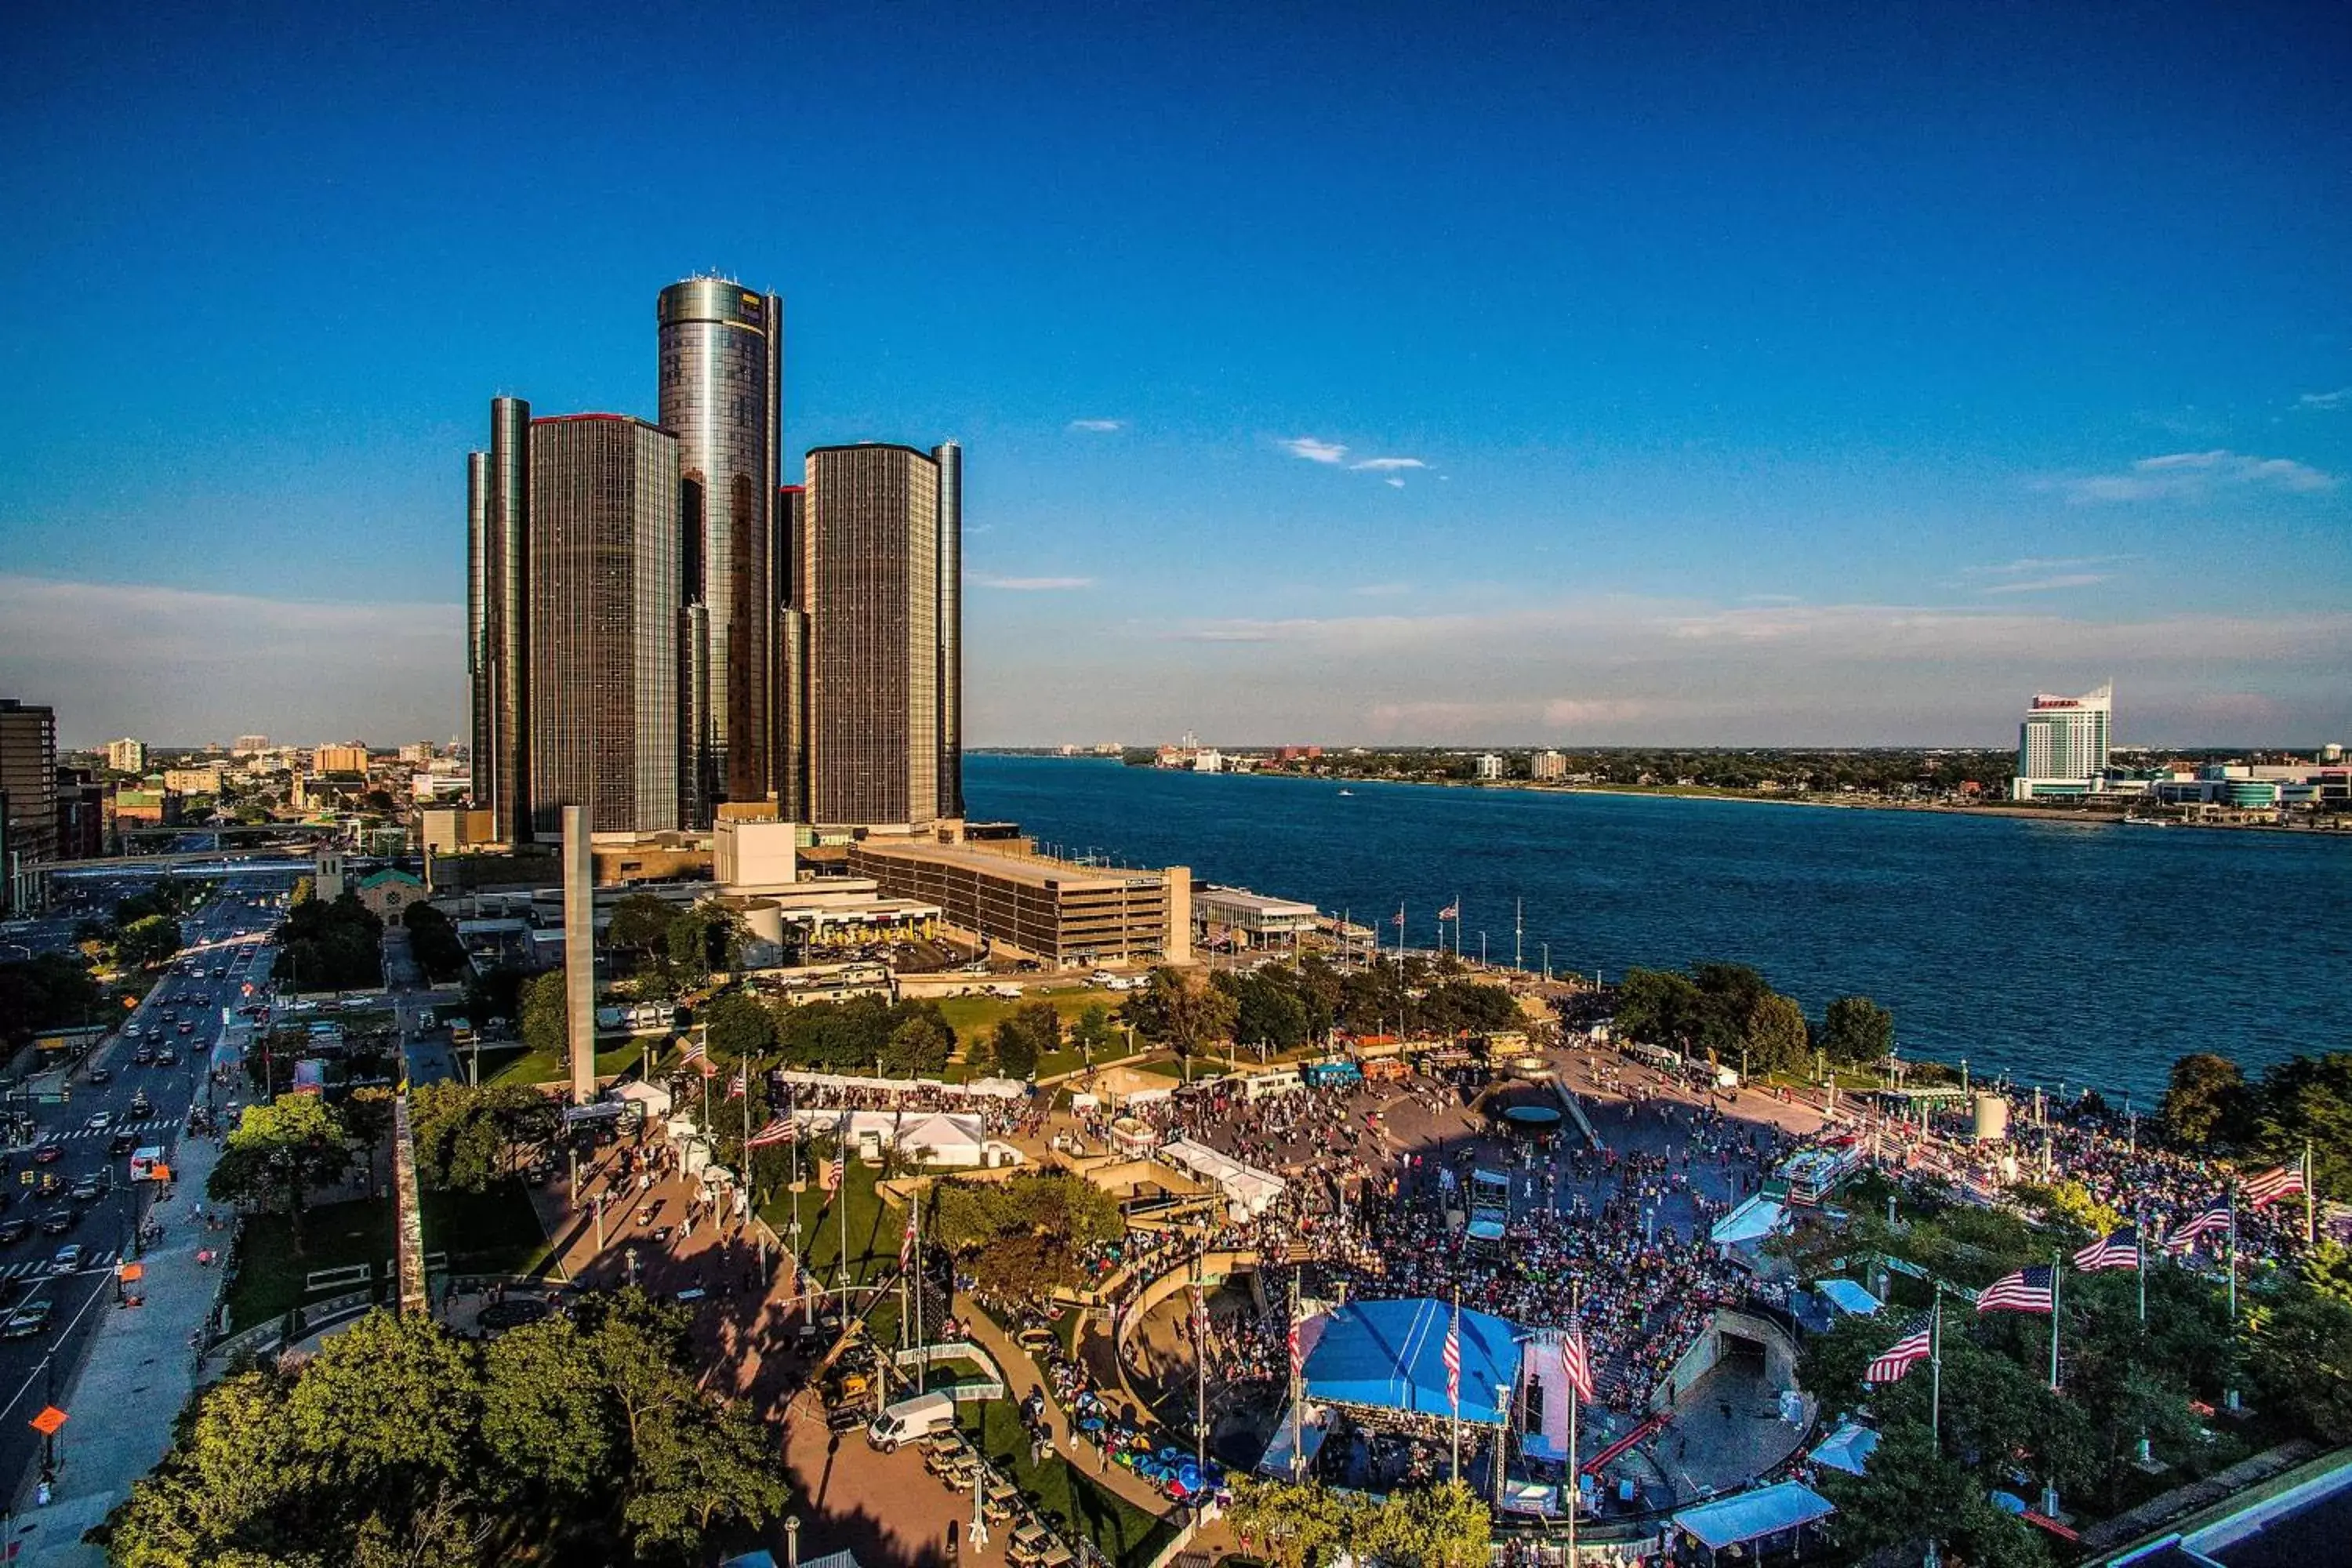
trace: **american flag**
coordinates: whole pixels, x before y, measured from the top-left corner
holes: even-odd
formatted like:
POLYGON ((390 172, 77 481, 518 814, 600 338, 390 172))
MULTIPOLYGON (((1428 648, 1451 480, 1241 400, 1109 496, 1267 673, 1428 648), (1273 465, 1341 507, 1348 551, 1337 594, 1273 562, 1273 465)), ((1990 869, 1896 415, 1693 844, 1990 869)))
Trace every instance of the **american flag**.
POLYGON ((1446 906, 1439 910, 1437 917, 1440 921, 1459 920, 1459 908, 1458 903, 1446 906))
POLYGON ((2137 1226, 2126 1226, 2110 1235, 2098 1238, 2076 1252, 2073 1258, 2074 1267, 2082 1271, 2138 1268, 2141 1262, 2139 1233, 2137 1226))
POLYGON ((2242 1190, 2251 1206, 2259 1208, 2285 1196, 2300 1194, 2305 1190, 2301 1168, 2283 1166, 2244 1181, 2242 1190))
POLYGON ((1565 1337, 1562 1346, 1562 1362, 1567 1376, 1583 1402, 1590 1404, 1595 1400, 1595 1394, 1589 1349, 1585 1338, 1580 1330, 1570 1330, 1565 1337))
POLYGON ((786 1118, 779 1117, 773 1119, 759 1131, 746 1140, 746 1146, 754 1148, 781 1144, 789 1144, 797 1141, 798 1132, 796 1123, 786 1118))
POLYGON ((1295 1316, 1290 1321, 1287 1333, 1287 1346, 1291 1376, 1296 1380, 1303 1373, 1303 1359, 1299 1321, 1295 1316))
POLYGON ((824 1190, 829 1193, 839 1190, 843 1182, 845 1160, 836 1159, 822 1163, 821 1179, 824 1190))
POLYGON ((1931 1329, 1923 1327, 1898 1342, 1870 1363, 1865 1374, 1865 1380, 1874 1384, 1885 1384, 1899 1381, 1913 1365, 1931 1353, 1932 1344, 1931 1329))
POLYGON ((2216 1205, 2174 1230, 2165 1240, 2166 1249, 2178 1253, 2187 1253, 2204 1236, 2226 1234, 2233 1225, 2233 1214, 2226 1201, 2216 1205))
POLYGON ((748 1068, 740 1067, 730 1079, 727 1091, 730 1098, 741 1098, 746 1095, 748 1088, 748 1068))
POLYGON ((1202 1289, 1197 1283, 1189 1287, 1192 1313, 1192 1325, 1196 1342, 1203 1339, 1209 1323, 1209 1315, 1202 1289))
POLYGON ((2051 1265, 2038 1265, 2020 1269, 1993 1282, 1978 1297, 1976 1311, 2010 1310, 2049 1313, 2054 1310, 2055 1290, 2055 1268, 2051 1265))
POLYGON ((1455 1415, 1459 1415, 1461 1358, 1457 1319, 1450 1322, 1443 1351, 1443 1362, 1447 1376, 1447 1393, 1450 1405, 1455 1415))
POLYGON ((1401 910, 1397 915, 1392 918, 1392 922, 1401 930, 1404 928, 1406 921, 1405 913, 1401 910))
POLYGON ((706 1046, 701 1040, 688 1042, 681 1054, 681 1063, 692 1062, 706 1057, 706 1046))
POLYGON ((899 1267, 902 1272, 908 1270, 911 1266, 917 1231, 914 1211, 910 1205, 903 1232, 899 1255, 899 1267))

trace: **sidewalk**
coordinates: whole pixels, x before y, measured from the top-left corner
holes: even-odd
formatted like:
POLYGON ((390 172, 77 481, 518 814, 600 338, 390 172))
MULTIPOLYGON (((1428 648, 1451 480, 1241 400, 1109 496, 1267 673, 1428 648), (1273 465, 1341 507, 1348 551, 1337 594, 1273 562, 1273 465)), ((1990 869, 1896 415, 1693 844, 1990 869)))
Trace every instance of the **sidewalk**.
POLYGON ((226 1233, 205 1230, 192 1219, 218 1151, 213 1141, 181 1138, 173 1150, 177 1196, 151 1205, 148 1213, 164 1225, 163 1237, 142 1257, 144 1307, 130 1311, 111 1306, 112 1281, 100 1287, 110 1300, 91 1310, 102 1314, 81 1373, 59 1404, 71 1419, 59 1436, 59 1465, 52 1502, 45 1510, 32 1504, 37 1476, 27 1474, 15 1500, 23 1564, 39 1568, 102 1568, 105 1552, 80 1541, 161 1458, 172 1441, 174 1424, 197 1382, 189 1337, 205 1327, 221 1278, 220 1266, 200 1267, 194 1254, 202 1247, 226 1248, 226 1233))
MULTIPOLYGON (((1156 1518, 1166 1514, 1173 1505, 1157 1489, 1123 1466, 1100 1464, 1100 1450, 1074 1435, 1059 1401, 1048 1393, 1045 1401, 1045 1415, 1058 1453, 1081 1475, 1116 1492, 1126 1500, 1156 1518)), ((1046 1388, 1050 1381, 1030 1355, 1011 1340, 969 1297, 958 1296, 956 1310, 972 1340, 991 1353, 1003 1375, 1008 1397, 1019 1401, 1033 1387, 1046 1388)))

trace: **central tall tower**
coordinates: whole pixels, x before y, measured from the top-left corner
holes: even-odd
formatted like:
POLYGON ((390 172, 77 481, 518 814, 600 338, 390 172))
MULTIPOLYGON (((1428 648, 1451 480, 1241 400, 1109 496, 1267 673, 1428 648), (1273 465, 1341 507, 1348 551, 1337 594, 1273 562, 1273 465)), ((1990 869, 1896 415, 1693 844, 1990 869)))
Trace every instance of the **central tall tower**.
POLYGON ((751 291, 726 279, 699 278, 671 285, 658 296, 658 424, 677 437, 682 542, 681 815, 690 826, 708 825, 719 801, 761 801, 775 788, 769 704, 777 609, 773 560, 781 432, 782 302, 778 296, 751 291))

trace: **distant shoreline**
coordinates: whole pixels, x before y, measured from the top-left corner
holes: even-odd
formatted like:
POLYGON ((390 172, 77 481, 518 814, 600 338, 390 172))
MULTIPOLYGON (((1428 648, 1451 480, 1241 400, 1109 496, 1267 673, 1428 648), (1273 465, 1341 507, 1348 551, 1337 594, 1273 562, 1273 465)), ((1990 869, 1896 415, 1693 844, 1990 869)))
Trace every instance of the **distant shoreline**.
MULTIPOLYGON (((1654 786, 1559 784, 1528 780, 1409 779, 1339 773, 1303 774, 1276 771, 1211 774, 1234 779, 1263 779, 1349 786, 1356 784, 1470 791, 1498 790, 1543 795, 1585 795, 1654 799, 1724 801, 1737 804, 2017 819, 2063 825, 2116 826, 2124 825, 2127 810, 2064 810, 1999 802, 1969 806, 1874 798, 1848 800, 1809 795, 1766 795, 1704 786, 1654 786)), ((2352 832, 2268 824, 2207 822, 2164 818, 2165 827, 2229 832, 2256 832, 2352 842, 2352 832)), ((1114 757, 1074 756, 1013 751, 972 753, 1053 762, 1097 763, 1124 767, 1130 765, 1114 757)), ((1134 771, 1181 773, 1190 771, 1140 767, 1134 771)))

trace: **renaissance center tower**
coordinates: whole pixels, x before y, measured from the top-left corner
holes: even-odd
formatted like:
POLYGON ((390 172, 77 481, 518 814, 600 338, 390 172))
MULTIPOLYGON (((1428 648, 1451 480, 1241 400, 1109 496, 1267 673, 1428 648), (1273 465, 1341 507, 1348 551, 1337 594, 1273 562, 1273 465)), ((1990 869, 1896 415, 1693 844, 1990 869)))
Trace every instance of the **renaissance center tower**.
POLYGON ((721 279, 696 278, 665 288, 658 299, 658 425, 677 437, 680 487, 679 525, 684 545, 679 704, 681 720, 681 814, 691 826, 707 825, 719 801, 760 801, 774 790, 770 702, 777 607, 774 570, 782 395, 782 300, 721 279))

